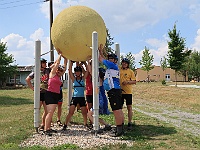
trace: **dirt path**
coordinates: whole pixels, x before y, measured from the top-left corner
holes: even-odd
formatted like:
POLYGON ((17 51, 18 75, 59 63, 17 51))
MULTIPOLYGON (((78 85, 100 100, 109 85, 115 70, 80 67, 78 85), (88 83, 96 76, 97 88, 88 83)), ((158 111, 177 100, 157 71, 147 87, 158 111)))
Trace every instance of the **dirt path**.
POLYGON ((175 126, 187 131, 196 136, 200 136, 200 114, 195 114, 184 112, 179 110, 179 108, 158 102, 154 102, 146 100, 138 99, 136 99, 134 103, 135 103, 134 110, 140 112, 144 114, 158 119, 159 120, 169 123, 173 124, 175 126))

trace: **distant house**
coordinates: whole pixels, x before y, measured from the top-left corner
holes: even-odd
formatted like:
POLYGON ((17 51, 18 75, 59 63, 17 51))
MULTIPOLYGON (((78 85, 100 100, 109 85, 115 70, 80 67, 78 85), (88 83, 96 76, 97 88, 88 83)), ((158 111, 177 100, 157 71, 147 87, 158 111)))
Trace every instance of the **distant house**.
MULTIPOLYGON (((166 68, 164 72, 160 66, 154 66, 154 68, 153 69, 149 71, 149 80, 152 81, 163 81, 161 80, 170 81, 175 81, 175 70, 174 70, 170 68, 166 68)), ((136 71, 137 72, 136 77, 136 81, 147 81, 147 71, 143 71, 141 68, 137 68, 136 71)), ((187 76, 185 80, 185 77, 179 74, 177 74, 177 81, 188 81, 188 77, 187 76)))
MULTIPOLYGON (((33 71, 34 71, 34 66, 17 66, 17 72, 16 74, 12 76, 7 78, 7 80, 6 85, 10 86, 17 85, 27 85, 26 80, 25 80, 28 75, 33 71)), ((61 78, 62 81, 63 79, 63 87, 66 88, 67 88, 67 78, 68 74, 66 72, 61 78)), ((33 83, 34 83, 34 80, 30 81, 33 83)))
POLYGON ((17 84, 26 85, 26 81, 25 80, 28 75, 33 71, 34 67, 32 66, 17 66, 17 72, 16 74, 12 76, 7 78, 7 80, 6 84, 9 85, 13 85, 17 84))

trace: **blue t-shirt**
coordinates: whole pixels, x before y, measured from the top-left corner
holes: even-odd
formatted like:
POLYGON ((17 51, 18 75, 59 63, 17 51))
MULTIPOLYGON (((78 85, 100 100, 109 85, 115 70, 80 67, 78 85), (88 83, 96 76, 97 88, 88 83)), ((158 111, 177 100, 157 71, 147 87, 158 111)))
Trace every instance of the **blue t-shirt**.
POLYGON ((73 97, 84 97, 85 84, 84 80, 80 79, 82 80, 74 80, 73 85, 74 88, 73 97))
POLYGON ((113 80, 113 86, 115 87, 112 87, 109 89, 106 87, 105 86, 106 82, 108 82, 106 81, 110 79, 105 79, 104 82, 105 84, 104 83, 104 87, 107 91, 109 90, 113 88, 116 89, 121 89, 120 84, 119 73, 119 69, 117 65, 118 64, 116 64, 112 62, 107 60, 103 60, 103 64, 105 65, 107 69, 106 71, 107 73, 109 69, 110 70, 109 73, 110 71, 112 78, 111 76, 111 80, 113 80))

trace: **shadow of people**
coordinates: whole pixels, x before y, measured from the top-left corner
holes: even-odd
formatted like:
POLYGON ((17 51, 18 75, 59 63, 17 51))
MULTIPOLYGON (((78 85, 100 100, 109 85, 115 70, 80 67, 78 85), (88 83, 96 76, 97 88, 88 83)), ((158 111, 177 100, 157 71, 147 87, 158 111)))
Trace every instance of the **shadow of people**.
POLYGON ((0 96, 0 105, 3 106, 19 105, 28 104, 33 104, 34 103, 33 100, 24 98, 18 98, 7 96, 0 96))
POLYGON ((168 135, 177 133, 176 129, 173 127, 158 126, 150 125, 135 125, 131 131, 129 131, 125 132, 125 133, 123 137, 124 140, 135 140, 133 141, 137 140, 152 139, 156 139, 155 137, 164 135, 168 135))

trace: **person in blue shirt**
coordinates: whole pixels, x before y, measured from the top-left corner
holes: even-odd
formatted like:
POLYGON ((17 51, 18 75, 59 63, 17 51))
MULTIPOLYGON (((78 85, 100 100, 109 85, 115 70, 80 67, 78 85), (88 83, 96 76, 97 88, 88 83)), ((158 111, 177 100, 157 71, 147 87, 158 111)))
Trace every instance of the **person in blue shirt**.
POLYGON ((107 91, 109 102, 115 118, 116 127, 116 131, 114 132, 112 136, 122 136, 124 132, 123 130, 124 120, 124 115, 122 109, 122 105, 121 98, 122 94, 121 91, 120 82, 119 69, 116 63, 117 61, 117 56, 114 54, 109 54, 107 60, 105 58, 103 54, 103 45, 101 44, 99 48, 99 61, 105 65, 107 69, 104 77, 104 81, 103 84, 106 91, 107 91))
POLYGON ((82 73, 82 67, 80 66, 76 66, 74 69, 74 75, 72 72, 72 66, 73 62, 71 60, 69 67, 69 75, 73 83, 73 87, 74 89, 72 99, 70 103, 70 106, 68 115, 66 116, 66 120, 62 130, 65 131, 67 127, 67 125, 71 119, 72 115, 73 116, 75 109, 79 103, 83 117, 84 122, 84 126, 88 127, 87 122, 87 114, 86 103, 84 91, 85 91, 85 80, 88 74, 87 64, 85 64, 86 70, 86 71, 83 76, 82 73))

